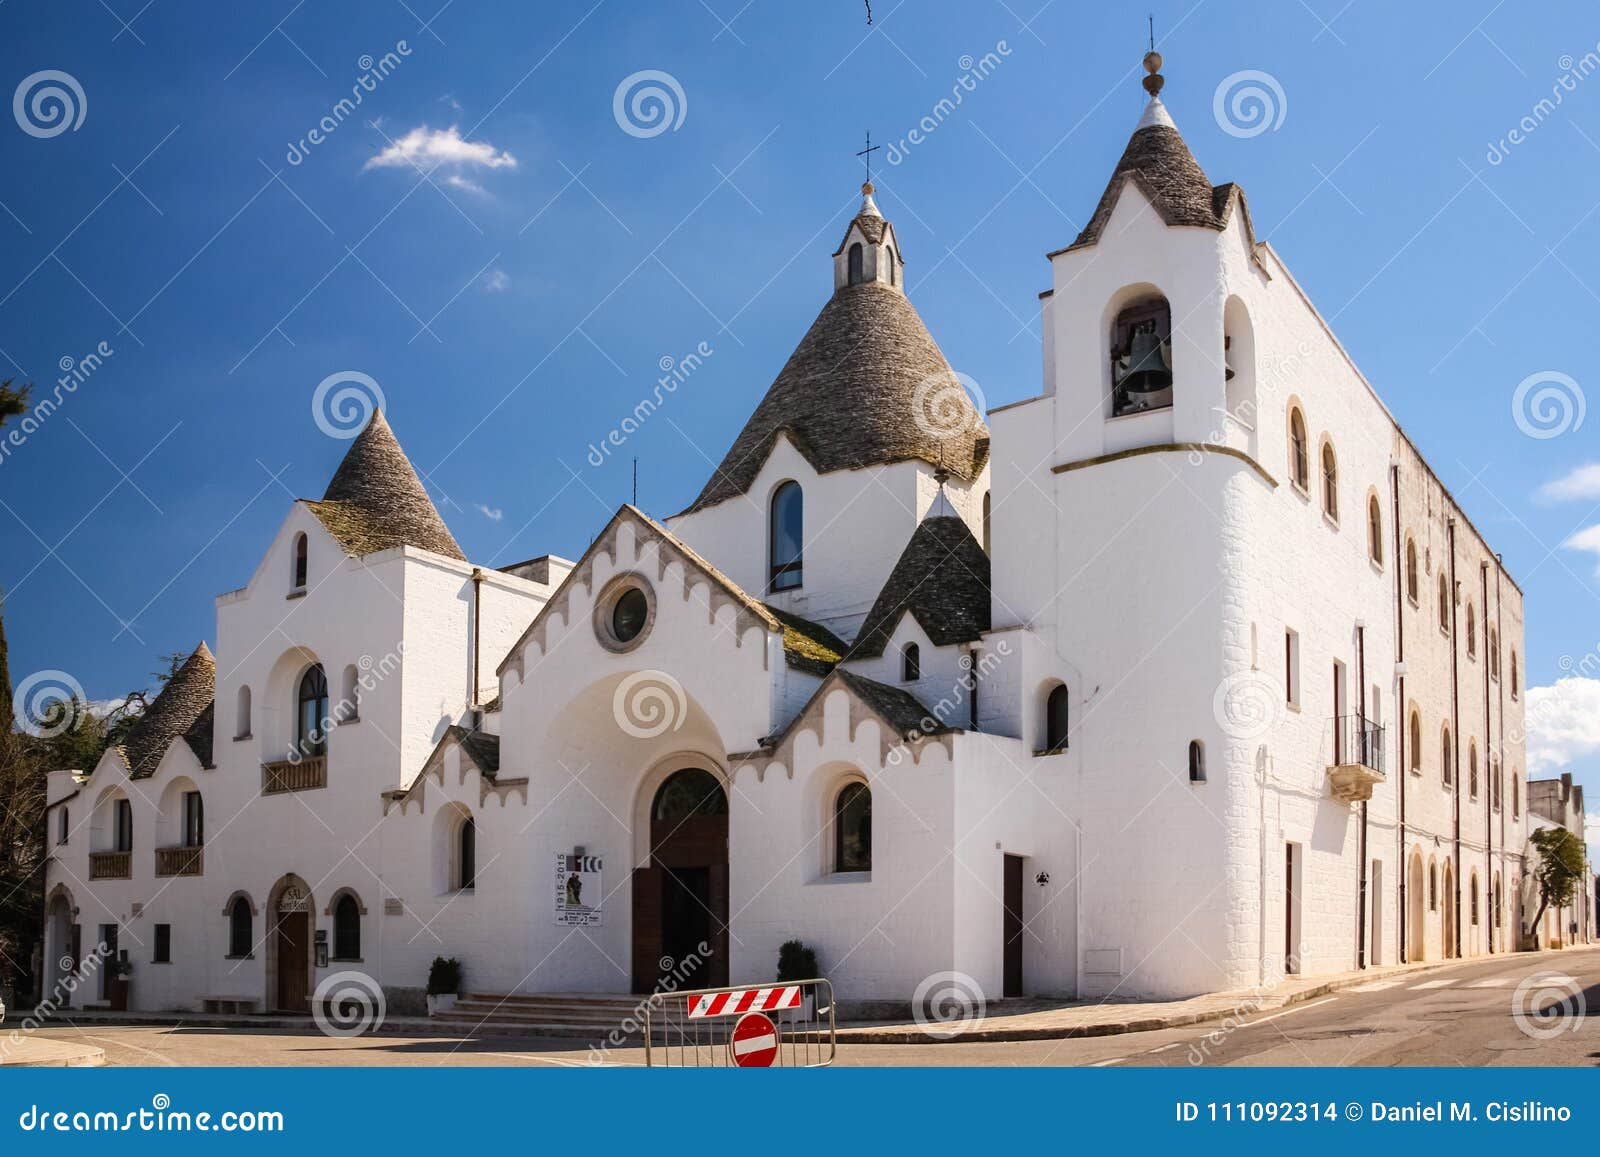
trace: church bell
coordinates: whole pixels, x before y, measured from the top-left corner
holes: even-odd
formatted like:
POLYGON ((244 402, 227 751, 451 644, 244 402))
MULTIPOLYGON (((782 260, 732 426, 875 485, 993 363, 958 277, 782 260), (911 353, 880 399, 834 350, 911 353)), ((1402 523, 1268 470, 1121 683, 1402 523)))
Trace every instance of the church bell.
POLYGON ((1164 356, 1160 339, 1155 330, 1154 322, 1147 322, 1138 326, 1130 339, 1127 365, 1118 383, 1128 394, 1134 405, 1149 405, 1148 395, 1155 395, 1172 387, 1172 374, 1164 356))

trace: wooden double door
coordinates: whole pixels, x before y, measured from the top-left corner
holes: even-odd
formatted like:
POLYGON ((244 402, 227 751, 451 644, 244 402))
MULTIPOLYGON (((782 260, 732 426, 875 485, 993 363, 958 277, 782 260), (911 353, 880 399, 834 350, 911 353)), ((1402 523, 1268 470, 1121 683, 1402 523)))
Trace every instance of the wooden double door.
POLYGON ((676 772, 656 793, 651 812, 651 856, 648 864, 633 871, 633 989, 640 994, 660 990, 680 991, 728 984, 729 871, 727 799, 716 775, 698 768, 676 772))

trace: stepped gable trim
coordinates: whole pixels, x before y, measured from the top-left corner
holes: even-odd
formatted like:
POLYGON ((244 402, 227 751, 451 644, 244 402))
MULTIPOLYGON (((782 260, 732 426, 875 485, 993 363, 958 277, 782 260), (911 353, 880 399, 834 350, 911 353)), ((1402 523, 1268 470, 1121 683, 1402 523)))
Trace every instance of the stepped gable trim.
POLYGON ((684 569, 683 599, 687 600, 696 577, 709 582, 712 594, 707 607, 707 622, 712 624, 722 606, 733 604, 737 611, 736 646, 741 646, 746 626, 758 625, 770 634, 784 634, 784 625, 772 610, 746 592, 661 525, 630 504, 622 506, 573 567, 552 596, 495 670, 500 677, 509 669, 516 668, 520 677, 525 677, 525 653, 530 644, 537 643, 543 656, 548 650, 548 630, 551 617, 559 613, 564 623, 572 623, 571 598, 580 583, 591 599, 594 595, 594 559, 603 552, 619 567, 623 564, 618 554, 618 532, 625 521, 646 532, 637 540, 641 545, 631 564, 643 563, 647 553, 655 556, 657 582, 664 580, 668 566, 676 560, 684 569))
POLYGON ((479 806, 480 810, 492 794, 504 808, 512 793, 520 794, 523 805, 528 803, 529 778, 501 778, 498 773, 500 740, 498 736, 457 725, 449 725, 425 761, 422 769, 407 788, 387 790, 381 793, 384 816, 398 803, 403 816, 414 802, 420 814, 426 813, 426 783, 431 776, 442 790, 444 786, 444 753, 449 745, 457 747, 462 755, 458 785, 464 785, 470 769, 479 773, 479 806))
POLYGON ((903 747, 910 753, 913 764, 920 764, 921 754, 931 742, 940 746, 950 755, 954 753, 951 737, 962 730, 945 724, 908 692, 867 678, 839 666, 823 680, 806 704, 779 733, 763 741, 756 750, 727 754, 731 777, 743 766, 753 767, 760 782, 774 764, 783 767, 789 779, 794 777, 793 747, 800 732, 811 732, 820 744, 826 742, 823 704, 832 691, 843 688, 850 696, 848 741, 854 743, 861 724, 870 718, 880 722, 880 765, 888 762, 890 750, 903 747))

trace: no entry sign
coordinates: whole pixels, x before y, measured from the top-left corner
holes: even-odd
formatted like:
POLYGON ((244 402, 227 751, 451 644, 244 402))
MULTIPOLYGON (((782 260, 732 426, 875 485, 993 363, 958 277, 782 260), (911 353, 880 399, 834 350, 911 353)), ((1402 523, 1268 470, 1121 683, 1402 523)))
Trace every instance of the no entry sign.
POLYGON ((731 1063, 738 1067, 771 1067, 775 1062, 778 1051, 778 1030, 773 1020, 763 1013, 753 1012, 741 1016, 735 1025, 729 1039, 729 1050, 731 1063))

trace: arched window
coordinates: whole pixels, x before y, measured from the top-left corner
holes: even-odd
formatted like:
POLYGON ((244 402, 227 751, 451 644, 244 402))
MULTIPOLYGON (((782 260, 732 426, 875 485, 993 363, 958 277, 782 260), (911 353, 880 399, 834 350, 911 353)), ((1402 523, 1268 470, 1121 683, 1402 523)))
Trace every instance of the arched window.
POLYGON ((1410 715, 1409 734, 1410 751, 1409 756, 1410 770, 1420 774, 1422 766, 1422 731, 1420 713, 1414 710, 1410 715))
POLYGON ((1190 782, 1205 782, 1206 775, 1203 744, 1198 740, 1192 740, 1188 747, 1188 766, 1190 782))
POLYGON ((228 911, 229 927, 229 943, 228 956, 234 958, 242 958, 250 956, 253 951, 253 916, 250 902, 246 896, 240 894, 233 901, 228 911))
POLYGON ((1491 678, 1497 682, 1500 675, 1500 647, 1498 631, 1497 627, 1491 625, 1489 629, 1489 650, 1488 659, 1491 678))
POLYGON ((902 669, 901 678, 903 682, 916 682, 921 678, 920 657, 920 649, 917 643, 907 643, 904 647, 902 653, 902 669))
POLYGON ((306 534, 302 533, 295 537, 293 549, 292 580, 292 590, 297 591, 303 590, 307 584, 308 568, 308 542, 306 534))
POLYGON ((872 847, 871 842, 871 791, 863 782, 852 782, 843 787, 835 798, 834 808, 835 870, 839 872, 865 872, 871 870, 872 847))
POLYGON ((1510 655, 1510 692, 1513 699, 1518 699, 1520 691, 1519 666, 1517 653, 1513 650, 1510 655))
POLYGON ((1475 870, 1470 876, 1470 895, 1469 899, 1470 909, 1470 925, 1477 926, 1480 922, 1480 905, 1479 882, 1475 870))
POLYGON ((1325 442, 1322 448, 1321 460, 1322 482, 1322 498, 1324 513, 1336 522, 1339 516, 1338 491, 1338 472, 1335 452, 1331 442, 1325 442))
POLYGON ((1439 574, 1438 591, 1438 601, 1439 623, 1440 628, 1444 633, 1448 634, 1450 630, 1450 620, 1451 602, 1448 578, 1442 569, 1439 574))
POLYGON ((1382 565, 1384 558, 1381 507, 1377 495, 1370 495, 1368 505, 1369 556, 1374 563, 1382 565))
POLYGON ((456 890, 475 890, 476 862, 476 829, 474 820, 469 817, 462 820, 458 829, 456 841, 456 890))
POLYGON ((796 589, 802 586, 803 529, 803 494, 798 482, 790 480, 782 483, 775 491, 771 500, 769 538, 770 585, 773 591, 796 589))
POLYGON ((1518 775, 1514 768, 1511 778, 1512 788, 1513 816, 1520 819, 1521 811, 1520 782, 1518 775))
POLYGON ((1418 554, 1414 540, 1408 537, 1406 547, 1406 587, 1408 597, 1414 606, 1419 603, 1420 595, 1418 554))
POLYGON ((133 819, 130 799, 118 796, 113 802, 113 850, 119 852, 131 852, 133 847, 133 819))
POLYGON ((1479 795, 1479 758, 1475 742, 1469 744, 1469 797, 1475 801, 1479 795))
POLYGON ((358 962, 361 958, 361 939, 360 906, 355 896, 347 892, 339 897, 334 906, 333 957, 337 960, 358 962))
POLYGON ((1473 603, 1468 599, 1465 609, 1466 643, 1466 651, 1469 658, 1476 658, 1476 613, 1473 603))
POLYGON ((888 265, 889 277, 889 283, 892 285, 897 285, 897 264, 893 250, 891 248, 885 247, 883 251, 884 258, 888 265))
POLYGON ((1303 415, 1299 408, 1295 407, 1289 413, 1289 460, 1291 481, 1303 491, 1309 490, 1309 454, 1306 427, 1303 415))
POLYGON ((1048 694, 1045 704, 1045 737, 1044 750, 1048 752, 1067 750, 1069 739, 1070 703, 1070 692, 1064 684, 1056 684, 1048 694))
POLYGON ((992 505, 991 501, 992 491, 985 491, 982 502, 982 545, 986 555, 991 554, 991 517, 992 505))
POLYGON ((848 274, 847 281, 849 285, 858 285, 864 280, 863 265, 863 247, 859 242, 851 245, 848 254, 848 274))
POLYGON ((1491 757, 1491 797, 1493 810, 1497 812, 1502 811, 1503 801, 1503 770, 1497 757, 1491 757))
POLYGON ((252 731, 252 702, 251 691, 248 685, 241 685, 237 692, 236 703, 236 719, 235 738, 244 739, 250 738, 252 731))
POLYGON ((343 683, 339 717, 342 722, 354 722, 360 719, 360 706, 359 699, 360 691, 358 666, 350 663, 344 670, 343 683))
POLYGON ((655 821, 672 822, 695 816, 727 815, 728 811, 727 797, 717 776, 702 768, 690 768, 674 773, 658 790, 652 805, 652 814, 655 821))
POLYGON ((328 718, 328 686, 321 664, 315 664, 305 672, 299 684, 296 739, 298 752, 303 758, 326 755, 326 722, 328 718))
POLYGON ((1117 314, 1110 337, 1111 377, 1113 388, 1112 416, 1117 416, 1170 407, 1173 403, 1171 312, 1165 297, 1151 296, 1137 300, 1117 314))
POLYGON ((1503 926, 1503 888, 1501 876, 1496 872, 1493 883, 1493 922, 1496 929, 1503 926))
POLYGON ((1444 785, 1448 787, 1453 784, 1452 747, 1451 735, 1448 726, 1441 732, 1441 774, 1444 785))
POLYGON ((1428 902, 1429 910, 1437 911, 1438 905, 1438 868, 1436 863, 1430 863, 1429 867, 1428 894, 1428 902))

